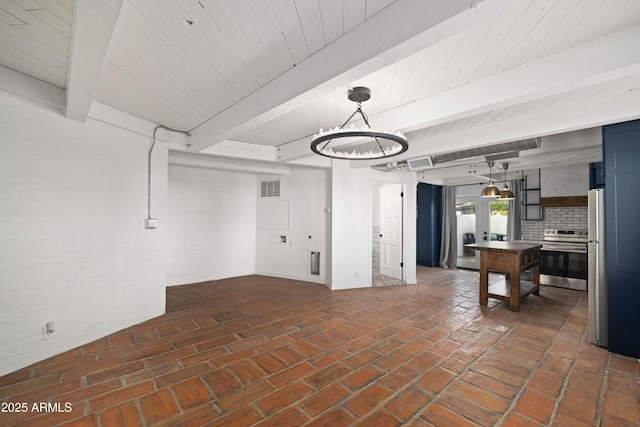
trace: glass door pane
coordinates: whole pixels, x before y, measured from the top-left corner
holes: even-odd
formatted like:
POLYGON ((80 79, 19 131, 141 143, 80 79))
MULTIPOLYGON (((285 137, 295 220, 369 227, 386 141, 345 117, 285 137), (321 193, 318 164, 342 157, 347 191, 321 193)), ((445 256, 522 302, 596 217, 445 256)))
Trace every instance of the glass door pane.
POLYGON ((474 201, 457 201, 456 206, 457 232, 458 249, 457 247, 457 266, 467 268, 479 268, 479 257, 477 251, 464 248, 464 244, 475 243, 477 234, 477 219, 476 215, 477 209, 477 203, 474 201))
POLYGON ((489 203, 489 209, 490 219, 489 223, 490 231, 490 239, 493 241, 507 241, 508 214, 509 202, 505 200, 502 201, 498 200, 491 200, 489 203))
POLYGON ((457 266, 462 268, 479 269, 479 251, 464 248, 464 244, 489 241, 508 241, 507 231, 508 223, 509 201, 470 196, 457 197, 456 209, 457 229, 457 266))

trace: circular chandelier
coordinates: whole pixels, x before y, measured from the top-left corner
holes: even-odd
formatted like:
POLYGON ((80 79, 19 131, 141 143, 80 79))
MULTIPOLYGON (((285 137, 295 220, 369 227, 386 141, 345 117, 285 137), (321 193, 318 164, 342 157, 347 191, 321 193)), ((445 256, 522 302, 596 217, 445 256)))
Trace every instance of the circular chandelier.
POLYGON ((319 133, 315 134, 311 142, 311 150, 317 154, 336 159, 359 160, 377 159, 395 156, 408 150, 408 139, 400 132, 371 128, 367 115, 361 110, 361 103, 371 98, 370 90, 365 87, 354 87, 348 91, 348 99, 357 103, 357 108, 343 125, 327 130, 320 129, 319 133), (360 114, 366 126, 356 127, 352 123, 349 127, 345 127, 358 112, 360 114))

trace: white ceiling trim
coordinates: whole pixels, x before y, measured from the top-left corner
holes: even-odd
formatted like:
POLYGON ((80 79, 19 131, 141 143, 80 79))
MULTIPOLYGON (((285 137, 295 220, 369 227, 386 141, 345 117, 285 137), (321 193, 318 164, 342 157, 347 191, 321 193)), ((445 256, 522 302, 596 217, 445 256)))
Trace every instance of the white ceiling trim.
POLYGON ((202 153, 223 156, 256 160, 271 161, 271 162, 275 161, 276 156, 275 152, 276 148, 274 147, 231 140, 225 140, 200 152, 202 153))
POLYGON ((272 175, 286 175, 290 174, 290 166, 269 162, 264 162, 224 158, 214 156, 200 153, 190 153, 170 151, 168 157, 168 165, 192 167, 221 170, 256 173, 272 175))
POLYGON ((74 13, 66 87, 66 117, 83 122, 87 119, 95 93, 99 78, 111 39, 123 4, 123 0, 77 0, 74 13))
MULTIPOLYGON (((93 100, 88 116, 91 119, 112 125, 147 137, 152 138, 154 129, 159 125, 149 121, 93 100)), ((163 129, 159 129, 156 135, 157 141, 161 142, 164 147, 176 150, 186 150, 187 145, 189 140, 188 136, 180 132, 174 132, 163 129)))
POLYGON ((496 16, 506 8, 527 2, 523 0, 456 0, 435 3, 422 0, 398 0, 296 66, 243 99, 231 107, 192 130, 192 150, 200 151, 210 146, 263 123, 309 102, 312 94, 317 96, 333 90, 338 85, 344 85, 440 41, 474 23, 496 16))
MULTIPOLYGON (((65 90, 46 82, 28 76, 0 65, 0 90, 13 94, 40 104, 52 107, 62 113, 65 108, 65 90)), ((153 129, 159 125, 93 100, 87 117, 92 119, 113 125, 151 138, 153 134, 153 129)), ((183 134, 177 134, 173 132, 166 132, 161 130, 157 135, 157 140, 163 142, 164 147, 185 150, 188 142, 188 137, 183 134)))
POLYGON ((54 85, 13 70, 0 65, 0 89, 31 100, 41 104, 47 105, 58 109, 62 111, 65 107, 65 91, 54 85))

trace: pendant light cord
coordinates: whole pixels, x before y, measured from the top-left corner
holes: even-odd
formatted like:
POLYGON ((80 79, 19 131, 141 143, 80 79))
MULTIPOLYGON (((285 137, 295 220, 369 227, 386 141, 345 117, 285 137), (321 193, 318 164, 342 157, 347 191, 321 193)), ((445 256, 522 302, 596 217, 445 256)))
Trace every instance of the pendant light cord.
MULTIPOLYGON (((357 108, 351 115, 339 128, 342 129, 349 123, 354 116, 358 113, 360 114, 364 122, 370 130, 371 127, 368 120, 368 116, 362 111, 361 106, 361 102, 357 100, 357 108)), ((384 150, 377 136, 373 136, 380 150, 384 152, 384 150)), ((329 139, 322 148, 324 150, 333 139, 329 139)))
POLYGON ((148 214, 147 218, 151 220, 151 163, 152 153, 156 143, 156 134, 157 130, 161 128, 169 131, 182 133, 190 136, 190 132, 173 129, 163 125, 159 125, 154 128, 153 133, 153 137, 152 144, 149 150, 148 155, 148 193, 147 202, 148 214))

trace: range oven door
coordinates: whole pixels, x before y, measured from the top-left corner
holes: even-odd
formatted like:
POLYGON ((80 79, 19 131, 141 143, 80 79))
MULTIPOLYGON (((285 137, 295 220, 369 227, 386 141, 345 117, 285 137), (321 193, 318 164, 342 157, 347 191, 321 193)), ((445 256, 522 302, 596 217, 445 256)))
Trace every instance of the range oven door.
POLYGON ((540 253, 540 283, 542 284, 566 288, 587 291, 588 264, 588 255, 586 245, 574 248, 560 248, 555 245, 550 245, 544 244, 540 253))

